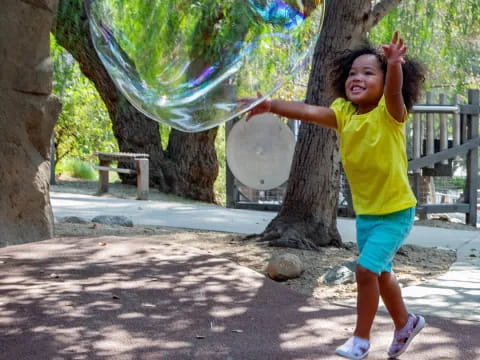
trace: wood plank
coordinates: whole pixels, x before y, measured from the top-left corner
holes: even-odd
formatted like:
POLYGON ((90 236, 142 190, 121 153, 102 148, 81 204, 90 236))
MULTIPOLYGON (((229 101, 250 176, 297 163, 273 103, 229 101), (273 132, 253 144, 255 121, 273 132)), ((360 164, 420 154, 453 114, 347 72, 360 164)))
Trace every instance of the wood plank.
POLYGON ((143 153, 135 153, 117 152, 113 152, 109 153, 105 152, 95 152, 95 154, 100 160, 117 161, 133 161, 137 159, 144 158, 148 159, 149 158, 149 154, 143 153))
MULTIPOLYGON (((98 194, 99 193, 100 194, 108 192, 109 182, 109 172, 107 171, 99 171, 98 194)), ((100 162, 100 166, 109 168, 108 167, 110 166, 111 162, 110 160, 100 159, 99 162, 100 162)))
POLYGON ((104 166, 101 166, 95 165, 94 168, 100 171, 114 171, 119 173, 132 174, 137 174, 137 171, 132 169, 116 168, 104 166))
POLYGON ((468 141, 461 145, 457 147, 450 148, 446 150, 439 152, 417 159, 410 160, 408 164, 408 170, 412 171, 419 168, 423 168, 442 161, 442 160, 455 158, 457 156, 466 154, 470 150, 476 148, 480 145, 480 138, 478 137, 468 141))
MULTIPOLYGON (((227 162, 225 167, 226 175, 226 208, 235 208, 235 204, 237 200, 238 196, 236 189, 235 182, 235 178, 228 165, 227 162)), ((225 122, 225 138, 228 142, 228 138, 230 131, 238 120, 239 119, 233 119, 235 120, 225 122)), ((226 141, 225 143, 225 154, 226 152, 226 141)))
MULTIPOLYGON (((477 220, 477 200, 478 178, 478 149, 476 148, 470 150, 467 154, 467 177, 465 193, 465 198, 468 202, 470 209, 466 217, 466 221, 468 225, 476 226, 477 220)), ((468 137, 470 139, 478 139, 479 131, 478 127, 479 125, 479 117, 478 113, 474 115, 467 115, 468 137)), ((474 90, 470 89, 468 92, 468 103, 479 106, 479 90, 474 90)))
MULTIPOLYGON (((444 150, 448 148, 448 144, 447 125, 447 114, 443 113, 440 113, 440 150, 444 150)), ((439 95, 439 100, 440 104, 445 104, 446 100, 445 93, 444 95, 443 93, 439 95)), ((442 164, 447 165, 448 163, 448 159, 442 160, 442 164)))
POLYGON ((238 201, 234 204, 236 209, 254 210, 265 211, 279 211, 282 205, 278 204, 264 204, 252 202, 238 201))
POLYGON ((460 110, 460 111, 462 114, 471 115, 479 115, 480 113, 480 106, 476 104, 461 104, 460 106, 459 104, 460 110))
POLYGON ((469 204, 461 203, 456 204, 423 204, 417 205, 416 210, 417 214, 424 213, 422 214, 431 213, 452 213, 456 212, 461 213, 467 213, 471 210, 469 204))
MULTIPOLYGON (((427 123, 426 146, 426 156, 431 155, 435 153, 434 142, 435 137, 434 124, 434 114, 432 113, 427 113, 426 118, 427 116, 427 123)), ((427 94, 427 104, 429 104, 433 103, 433 95, 430 91, 427 94)), ((434 164, 430 164, 425 167, 429 167, 434 168, 434 164)))
POLYGON ((137 200, 148 200, 149 192, 149 159, 136 159, 137 175, 137 200))
MULTIPOLYGON (((422 153, 422 144, 421 133, 422 135, 421 126, 421 118, 420 114, 414 114, 413 125, 413 158, 416 159, 420 158, 422 153)), ((417 172, 420 173, 420 169, 417 170, 417 172)))
MULTIPOLYGON (((460 130, 461 123, 460 120, 460 116, 459 112, 454 114, 453 125, 453 129, 452 133, 453 139, 453 146, 457 146, 461 143, 460 138, 461 131, 460 130)), ((454 98, 455 105, 459 103, 459 96, 457 93, 454 98)))

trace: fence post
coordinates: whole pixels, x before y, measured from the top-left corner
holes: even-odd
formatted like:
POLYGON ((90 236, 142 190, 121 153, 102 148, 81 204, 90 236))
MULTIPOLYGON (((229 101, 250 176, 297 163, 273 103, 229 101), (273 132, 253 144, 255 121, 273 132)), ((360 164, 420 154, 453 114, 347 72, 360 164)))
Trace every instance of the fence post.
MULTIPOLYGON (((475 148, 467 152, 467 178, 465 195, 465 199, 468 199, 469 209, 469 213, 466 214, 466 223, 475 227, 477 223, 477 199, 478 177, 478 148, 475 148)), ((467 118, 468 134, 467 132, 468 139, 476 138, 479 134, 479 113, 475 114, 468 114, 467 118)), ((479 98, 480 94, 478 89, 470 89, 468 92, 468 105, 479 105, 479 98)))
MULTIPOLYGON (((235 208, 236 206, 237 198, 235 188, 235 178, 228 165, 228 162, 226 162, 225 170, 226 172, 226 208, 235 208)), ((238 120, 239 119, 234 119, 225 123, 225 152, 226 150, 228 136, 230 131, 238 120)))
MULTIPOLYGON (((99 170, 98 194, 102 194, 108 192, 109 182, 109 171, 101 170, 99 170)), ((110 167, 111 161, 109 160, 100 159, 99 162, 99 166, 108 167, 110 167)))
MULTIPOLYGON (((422 149, 422 132, 421 115, 418 113, 413 113, 413 140, 412 138, 413 145, 413 159, 417 159, 421 157, 423 152, 422 149)), ((412 180, 412 189, 416 198, 419 200, 420 198, 420 189, 421 169, 419 168, 414 170, 412 180)), ((419 216, 424 217, 423 214, 419 216)))
POLYGON ((149 192, 149 159, 136 159, 137 182, 137 200, 148 200, 149 192))
MULTIPOLYGON (((426 118, 427 131, 426 138, 426 153, 427 155, 431 155, 435 153, 434 144, 435 135, 434 126, 434 114, 432 113, 427 113, 426 118)), ((432 92, 427 92, 427 104, 433 104, 433 96, 432 92)), ((428 167, 433 169, 435 168, 435 164, 433 164, 428 166, 428 167)))
MULTIPOLYGON (((441 112, 440 117, 440 151, 445 150, 448 148, 448 144, 447 123, 447 114, 441 112)), ((439 95, 439 102, 442 106, 446 104, 446 100, 445 93, 444 95, 443 93, 439 95)), ((443 163, 441 164, 448 165, 450 160, 446 159, 441 162, 443 163)))
MULTIPOLYGON (((460 113, 456 113, 454 114, 453 127, 453 131, 452 129, 453 135, 453 146, 457 146, 461 144, 461 139, 460 141, 461 135, 461 124, 460 113)), ((457 105, 460 103, 458 94, 454 94, 454 104, 457 105)))

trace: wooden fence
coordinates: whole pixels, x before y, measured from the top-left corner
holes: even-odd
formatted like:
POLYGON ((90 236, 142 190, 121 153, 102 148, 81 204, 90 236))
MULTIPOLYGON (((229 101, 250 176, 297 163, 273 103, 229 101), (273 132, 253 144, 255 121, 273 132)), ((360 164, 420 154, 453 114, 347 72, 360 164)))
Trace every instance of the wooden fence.
POLYGON ((421 215, 432 213, 466 213, 466 223, 475 226, 477 222, 478 157, 478 149, 480 145, 479 128, 479 117, 480 111, 478 90, 468 90, 468 104, 459 104, 457 95, 451 105, 446 105, 445 96, 440 94, 438 104, 433 104, 433 97, 428 93, 427 98, 427 104, 415 106, 413 110, 413 120, 411 124, 412 150, 413 157, 409 162, 409 169, 412 173, 413 179, 413 188, 414 192, 419 200, 421 176, 453 176, 452 159, 461 158, 465 159, 466 179, 463 202, 454 204, 431 204, 419 203, 417 207, 417 213, 421 215))

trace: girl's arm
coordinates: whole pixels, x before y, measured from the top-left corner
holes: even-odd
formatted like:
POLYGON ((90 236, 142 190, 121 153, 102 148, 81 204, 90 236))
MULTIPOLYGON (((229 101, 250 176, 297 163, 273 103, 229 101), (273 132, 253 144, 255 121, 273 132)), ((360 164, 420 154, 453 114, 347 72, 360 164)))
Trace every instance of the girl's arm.
MULTIPOLYGON (((274 99, 265 99, 265 100, 250 110, 246 120, 248 121, 252 116, 263 113, 270 112, 285 117, 319 125, 329 128, 336 129, 337 125, 335 113, 330 108, 305 104, 306 103, 300 102, 286 101, 274 99)), ((238 101, 243 105, 247 105, 257 100, 258 99, 245 98, 238 101)), ((257 96, 261 97, 260 92, 257 96)))
POLYGON ((406 63, 403 57, 406 53, 407 49, 402 38, 399 38, 398 32, 395 32, 390 44, 382 46, 387 60, 387 68, 384 92, 385 100, 388 111, 397 121, 402 122, 404 121, 405 113, 405 106, 402 93, 403 77, 402 64, 406 63))

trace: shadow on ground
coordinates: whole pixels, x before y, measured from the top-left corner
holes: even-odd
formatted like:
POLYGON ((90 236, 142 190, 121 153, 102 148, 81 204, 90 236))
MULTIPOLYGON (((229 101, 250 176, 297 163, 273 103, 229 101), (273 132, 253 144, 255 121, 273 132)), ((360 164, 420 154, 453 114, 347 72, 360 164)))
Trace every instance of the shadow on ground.
MULTIPOLYGON (((225 259, 212 256, 206 252, 172 243, 159 245, 153 238, 138 238, 103 237, 99 238, 62 238, 0 249, 0 348, 4 359, 263 359, 338 359, 332 352, 351 333, 355 318, 354 309, 315 302, 250 270, 225 259)), ((480 328, 477 323, 428 317, 429 326, 401 359, 480 359, 480 328)), ((379 313, 374 331, 370 359, 386 359, 385 350, 390 340, 391 326, 387 316, 379 313)))

